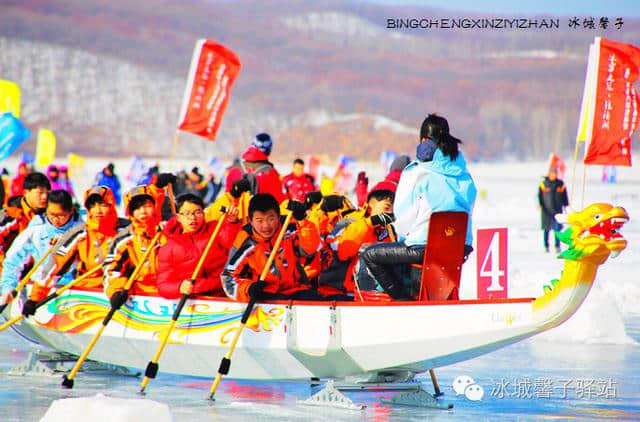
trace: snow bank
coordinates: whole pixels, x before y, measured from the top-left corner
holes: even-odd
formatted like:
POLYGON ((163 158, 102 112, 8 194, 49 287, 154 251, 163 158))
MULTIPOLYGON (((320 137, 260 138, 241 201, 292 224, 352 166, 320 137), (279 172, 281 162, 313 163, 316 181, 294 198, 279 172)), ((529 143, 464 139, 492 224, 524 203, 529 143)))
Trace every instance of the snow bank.
POLYGON ((634 340, 625 333, 623 317, 614 297, 606 290, 610 290, 596 284, 579 309, 570 319, 558 327, 534 337, 532 341, 542 341, 568 343, 603 344, 637 344, 634 340))
POLYGON ((87 421, 96 422, 135 422, 142 421, 165 422, 172 422, 173 418, 168 405, 148 399, 129 399, 109 397, 99 393, 92 397, 71 398, 55 400, 39 422, 83 422, 87 421))

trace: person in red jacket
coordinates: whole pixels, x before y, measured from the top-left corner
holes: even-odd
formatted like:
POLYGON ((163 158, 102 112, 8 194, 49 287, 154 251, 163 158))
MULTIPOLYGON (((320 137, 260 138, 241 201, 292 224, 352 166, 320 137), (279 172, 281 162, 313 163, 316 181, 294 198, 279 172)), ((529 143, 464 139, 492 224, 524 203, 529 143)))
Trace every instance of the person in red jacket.
POLYGON ((12 179, 10 189, 10 195, 7 196, 11 197, 21 195, 23 194, 23 186, 25 178, 30 172, 29 168, 26 162, 20 162, 17 172, 16 176, 12 179))
POLYGON ((176 202, 177 215, 169 220, 164 230, 167 242, 160 247, 158 255, 158 269, 157 284, 159 295, 169 299, 177 299, 183 294, 204 293, 216 296, 224 296, 220 275, 224 267, 230 249, 240 227, 238 220, 238 208, 230 204, 227 210, 227 216, 220 229, 195 280, 195 284, 191 283, 191 277, 218 223, 214 221, 205 222, 203 199, 193 194, 189 193, 178 196, 176 202))
POLYGON ((289 199, 295 200, 304 203, 307 193, 318 190, 317 189, 314 178, 310 175, 304 172, 304 162, 301 158, 296 158, 293 163, 292 172, 284 177, 283 184, 289 199))
POLYGON ((253 195, 260 193, 270 194, 280 203, 286 199, 280 175, 273 165, 269 160, 273 142, 269 134, 265 133, 259 133, 253 140, 251 145, 242 155, 242 160, 239 165, 231 168, 227 174, 226 185, 226 192, 230 191, 232 186, 235 181, 244 177, 250 181, 251 187, 250 193, 253 195))

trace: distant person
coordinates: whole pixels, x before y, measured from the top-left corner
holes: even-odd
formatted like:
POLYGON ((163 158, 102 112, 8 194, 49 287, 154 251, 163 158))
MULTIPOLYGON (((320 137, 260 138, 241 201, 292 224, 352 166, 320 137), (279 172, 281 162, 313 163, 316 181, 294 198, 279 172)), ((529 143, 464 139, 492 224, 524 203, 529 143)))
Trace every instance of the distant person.
POLYGON ((62 189, 66 191, 75 199, 75 196, 72 182, 70 180, 68 172, 68 167, 64 165, 58 167, 59 173, 59 183, 62 189))
POLYGON ((121 184, 118 177, 114 172, 114 163, 109 163, 101 172, 97 174, 93 184, 93 186, 105 186, 109 188, 113 194, 118 207, 121 203, 121 184))
POLYGON ((25 177, 30 173, 30 171, 26 162, 21 162, 19 163, 16 175, 11 182, 11 190, 10 197, 21 195, 23 194, 23 185, 25 177))
POLYGON ((287 175, 283 178, 283 185, 289 198, 300 202, 304 202, 307 193, 317 190, 314 179, 310 174, 305 173, 304 168, 305 164, 303 160, 299 158, 296 158, 293 163, 292 168, 292 172, 287 175))
POLYGON ((369 181, 365 171, 360 171, 357 176, 356 184, 355 189, 356 198, 358 207, 363 207, 363 206, 367 199, 368 185, 369 181))
POLYGON ((202 174, 200 174, 198 167, 193 167, 184 180, 185 187, 183 193, 190 193, 195 195, 203 199, 207 191, 208 180, 204 178, 202 174))
POLYGON ((57 166, 53 164, 52 164, 47 167, 47 176, 50 182, 51 186, 51 190, 63 190, 60 180, 59 170, 57 166))
POLYGON ((565 185, 563 181, 557 178, 557 169, 551 168, 542 182, 540 182, 538 190, 538 198, 541 209, 541 227, 543 231, 544 247, 546 252, 549 252, 549 231, 553 230, 555 234, 555 249, 558 254, 561 250, 560 241, 557 234, 563 227, 555 220, 554 215, 563 213, 564 207, 568 206, 568 198, 565 185))
MULTIPOLYGON (((449 211, 463 211, 469 214, 465 245, 465 260, 472 250, 472 220, 471 215, 477 192, 474 182, 467 168, 465 158, 457 145, 462 142, 450 134, 447 119, 430 113, 421 125, 419 142, 416 152, 416 159, 404 168, 397 187, 393 209, 396 221, 394 225, 400 241, 374 244, 365 250, 362 257, 368 269, 384 290, 395 299, 407 299, 411 297, 410 290, 395 276, 399 265, 405 268, 410 264, 419 264, 423 262, 429 222, 432 212, 449 211)), ((455 288, 450 297, 456 300, 458 293, 455 288)))
POLYGON ((6 168, 3 167, 0 174, 1 179, 2 183, 1 184, 2 194, 3 192, 2 199, 0 202, 0 207, 6 207, 8 200, 10 196, 11 186, 11 178, 9 177, 9 173, 6 168))
POLYGON ((241 178, 249 179, 251 187, 250 192, 253 196, 258 193, 266 193, 272 195, 279 203, 285 200, 286 196, 284 192, 280 175, 273 165, 269 160, 273 144, 273 140, 268 133, 258 133, 253 140, 252 143, 242 155, 242 160, 237 167, 232 167, 227 174, 226 185, 226 191, 230 191, 234 182, 241 178))

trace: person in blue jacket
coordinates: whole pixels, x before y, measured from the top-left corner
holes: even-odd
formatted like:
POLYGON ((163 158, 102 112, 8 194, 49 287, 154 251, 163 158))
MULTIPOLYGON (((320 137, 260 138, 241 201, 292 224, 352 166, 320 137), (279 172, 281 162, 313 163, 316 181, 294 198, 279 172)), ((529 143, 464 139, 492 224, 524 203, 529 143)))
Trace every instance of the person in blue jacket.
POLYGON ((121 203, 121 185, 119 180, 117 176, 114 172, 114 163, 109 163, 101 172, 97 174, 92 186, 105 186, 109 188, 112 192, 115 198, 116 204, 118 207, 121 203))
POLYGON ((458 146, 462 141, 450 135, 447 119, 435 114, 429 114, 423 122, 420 131, 420 141, 417 147, 416 158, 406 166, 402 172, 396 192, 394 207, 394 215, 388 215, 390 223, 395 217, 394 227, 398 235, 398 242, 379 243, 368 247, 363 253, 362 257, 369 271, 387 293, 395 299, 410 299, 410 293, 402 284, 398 269, 409 264, 421 264, 423 261, 429 221, 432 212, 445 211, 465 211, 469 215, 465 246, 465 261, 472 250, 472 220, 471 216, 477 192, 474 182, 468 171, 464 157, 458 146))
MULTIPOLYGON (((8 301, 10 293, 18 284, 26 269, 31 261, 38 261, 49 249, 55 240, 72 227, 82 223, 74 209, 72 196, 66 190, 54 190, 49 193, 47 202, 46 213, 35 216, 24 231, 19 234, 8 251, 2 267, 1 281, 0 282, 2 293, 0 300, 1 305, 8 301)), ((40 281, 40 277, 44 276, 40 270, 45 268, 44 262, 33 274, 32 280, 40 281)), ((59 283, 64 284, 72 279, 69 271, 59 283)))

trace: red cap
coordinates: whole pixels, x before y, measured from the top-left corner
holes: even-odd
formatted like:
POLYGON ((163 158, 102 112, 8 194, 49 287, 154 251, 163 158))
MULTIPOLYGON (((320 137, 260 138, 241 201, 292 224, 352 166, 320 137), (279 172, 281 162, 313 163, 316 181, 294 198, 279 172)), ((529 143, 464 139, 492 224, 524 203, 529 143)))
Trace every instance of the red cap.
POLYGON ((394 193, 396 192, 397 184, 394 183, 388 180, 384 180, 373 186, 373 188, 369 191, 368 198, 372 193, 376 191, 380 191, 384 190, 393 192, 394 193))

